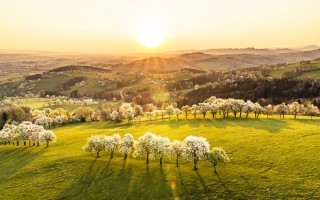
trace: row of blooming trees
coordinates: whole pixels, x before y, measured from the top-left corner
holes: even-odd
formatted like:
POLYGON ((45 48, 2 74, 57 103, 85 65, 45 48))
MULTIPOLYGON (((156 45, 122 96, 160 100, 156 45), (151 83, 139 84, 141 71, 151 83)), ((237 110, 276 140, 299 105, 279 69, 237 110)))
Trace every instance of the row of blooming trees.
POLYGON ((49 147, 49 142, 55 142, 56 138, 55 134, 50 130, 46 130, 41 126, 25 121, 18 125, 12 124, 6 124, 0 132, 0 139, 3 140, 5 145, 8 143, 10 146, 11 142, 12 144, 16 143, 16 145, 19 145, 21 140, 23 143, 25 147, 28 140, 29 144, 30 147, 31 143, 33 143, 33 147, 37 144, 38 147, 41 143, 46 143, 47 147, 49 147))
POLYGON ((79 107, 71 112, 67 111, 62 108, 53 109, 45 108, 43 110, 22 108, 18 107, 11 107, 17 109, 1 109, 6 114, 2 116, 4 121, 8 120, 4 118, 12 118, 17 119, 28 118, 24 121, 30 121, 47 129, 57 126, 69 123, 99 121, 111 121, 120 122, 126 120, 130 123, 134 120, 140 122, 143 118, 149 121, 167 118, 171 120, 172 116, 178 119, 182 114, 187 120, 191 114, 195 119, 199 114, 204 118, 210 115, 214 118, 216 118, 218 114, 224 118, 233 117, 243 117, 248 118, 250 114, 254 114, 254 118, 259 118, 262 113, 268 115, 279 114, 280 118, 284 118, 285 114, 291 114, 295 118, 300 115, 318 116, 320 115, 320 112, 318 107, 308 103, 302 104, 298 102, 287 103, 283 103, 276 105, 269 105, 262 107, 258 102, 254 103, 249 100, 245 101, 240 99, 227 99, 217 98, 213 96, 201 103, 192 105, 192 106, 186 105, 179 108, 175 102, 169 104, 165 102, 159 110, 154 104, 148 104, 143 107, 134 103, 122 103, 117 109, 105 108, 102 106, 95 110, 89 107, 79 107), (30 113, 23 113, 28 111, 30 113))
POLYGON ((194 163, 194 169, 197 169, 197 165, 200 160, 204 159, 213 164, 216 173, 216 165, 221 162, 228 162, 229 158, 223 149, 219 147, 215 147, 210 150, 210 144, 206 139, 202 137, 188 136, 182 141, 177 140, 171 141, 166 137, 164 137, 148 132, 142 136, 135 140, 132 134, 125 134, 122 139, 118 134, 111 135, 113 136, 97 135, 91 136, 83 147, 84 150, 88 152, 95 152, 98 158, 101 151, 106 151, 111 153, 111 159, 115 150, 119 151, 123 155, 125 160, 132 152, 132 157, 145 157, 148 164, 152 160, 159 159, 161 167, 165 156, 175 160, 177 166, 179 166, 179 158, 182 157, 186 160, 194 163))

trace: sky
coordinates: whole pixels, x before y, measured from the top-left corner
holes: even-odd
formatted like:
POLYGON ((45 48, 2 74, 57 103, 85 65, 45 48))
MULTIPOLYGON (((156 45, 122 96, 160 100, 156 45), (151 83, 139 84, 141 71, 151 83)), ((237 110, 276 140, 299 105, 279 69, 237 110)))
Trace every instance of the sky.
POLYGON ((14 0, 13 0, 0 0, 0 49, 12 49, 88 53, 133 53, 193 49, 228 48, 244 48, 248 47, 267 48, 297 47, 310 44, 320 45, 320 0, 14 0), (157 45, 150 49, 151 44, 157 45))

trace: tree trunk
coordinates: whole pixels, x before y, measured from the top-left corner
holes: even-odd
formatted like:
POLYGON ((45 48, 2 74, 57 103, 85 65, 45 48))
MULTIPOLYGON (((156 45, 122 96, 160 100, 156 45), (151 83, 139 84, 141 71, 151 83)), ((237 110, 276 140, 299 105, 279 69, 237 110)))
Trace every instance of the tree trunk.
POLYGON ((26 146, 26 141, 24 141, 24 146, 26 146))
POLYGON ((127 154, 125 154, 124 159, 125 161, 127 158, 127 154))
POLYGON ((214 166, 214 172, 217 173, 216 168, 216 164, 212 165, 214 166))
POLYGON ((247 111, 246 116, 247 119, 249 114, 249 113, 247 111))
POLYGON ((28 143, 29 141, 29 147, 31 145, 31 141, 29 139, 28 143))
POLYGON ((109 157, 113 158, 113 156, 114 150, 111 151, 111 156, 109 157))
POLYGON ((198 161, 196 160, 198 159, 194 159, 194 170, 197 170, 197 166, 196 166, 198 161))
POLYGON ((162 156, 160 159, 160 164, 162 167, 162 156))
POLYGON ((234 112, 234 116, 236 119, 236 114, 238 113, 234 112))
POLYGON ((97 151, 96 156, 98 159, 100 151, 97 151))
POLYGON ((148 165, 149 161, 149 153, 147 153, 147 158, 146 162, 148 165))
POLYGON ((17 146, 19 146, 19 141, 16 142, 17 146))
POLYGON ((178 168, 179 165, 178 157, 179 158, 177 155, 176 160, 176 165, 178 168))
POLYGON ((242 116, 242 111, 240 111, 240 114, 239 112, 240 115, 240 119, 242 116))
POLYGON ((45 142, 47 143, 47 147, 46 145, 47 149, 49 146, 49 141, 45 142))
POLYGON ((296 119, 296 114, 294 114, 294 119, 296 119))
POLYGON ((38 148, 40 146, 40 142, 38 140, 37 145, 38 148))
POLYGON ((5 146, 7 142, 5 140, 4 142, 5 146))

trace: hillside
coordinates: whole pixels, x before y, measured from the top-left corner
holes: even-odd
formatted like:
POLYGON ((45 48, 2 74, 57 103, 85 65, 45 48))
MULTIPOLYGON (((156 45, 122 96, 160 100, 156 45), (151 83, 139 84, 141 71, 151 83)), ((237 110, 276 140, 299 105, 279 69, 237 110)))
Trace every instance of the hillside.
POLYGON ((124 64, 118 64, 113 66, 111 70, 118 72, 125 72, 136 73, 140 72, 147 73, 145 72, 154 73, 160 73, 174 71, 180 70, 182 68, 195 68, 195 66, 191 63, 190 63, 183 59, 177 58, 171 58, 153 57, 152 57, 140 60, 136 60, 136 61, 124 64))
POLYGON ((319 186, 320 172, 317 166, 320 147, 316 141, 320 141, 319 120, 301 119, 296 120, 290 119, 278 120, 276 115, 274 119, 242 119, 192 120, 171 120, 136 123, 132 125, 125 124, 103 123, 75 124, 53 129, 59 139, 48 148, 43 147, 5 146, 0 142, 0 184, 2 199, 103 199, 107 197, 111 199, 215 199, 287 199, 298 198, 320 199, 319 186), (109 134, 118 133, 122 136, 126 133, 132 133, 136 139, 147 131, 151 131, 171 139, 183 139, 189 135, 202 136, 207 138, 212 146, 220 146, 224 148, 230 157, 231 162, 217 166, 218 174, 214 173, 211 165, 203 161, 199 162, 198 171, 194 171, 191 163, 181 160, 179 168, 175 167, 175 162, 164 157, 164 164, 161 170, 157 159, 146 166, 144 158, 130 158, 125 164, 121 155, 117 152, 111 161, 108 154, 103 152, 97 160, 94 153, 84 152, 81 148, 85 143, 87 138, 93 134, 109 134))

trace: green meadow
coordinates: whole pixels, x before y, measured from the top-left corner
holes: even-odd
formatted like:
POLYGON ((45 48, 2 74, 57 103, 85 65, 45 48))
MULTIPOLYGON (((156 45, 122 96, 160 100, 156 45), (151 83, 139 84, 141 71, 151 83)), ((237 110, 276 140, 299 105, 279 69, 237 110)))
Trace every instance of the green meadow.
POLYGON ((184 119, 180 119, 135 122, 131 124, 124 123, 98 122, 73 124, 60 127, 53 130, 57 136, 57 142, 52 144, 47 148, 43 145, 39 147, 5 145, 0 141, 0 199, 320 199, 320 162, 319 158, 320 146, 320 119, 300 118, 295 120, 290 117, 281 120, 274 116, 269 119, 238 118, 218 119, 184 119), (200 161, 197 171, 193 170, 193 165, 181 158, 180 167, 176 167, 175 162, 166 157, 161 169, 158 160, 152 161, 148 166, 144 158, 135 158, 129 157, 125 163, 121 154, 116 153, 114 158, 110 159, 109 153, 103 151, 100 158, 96 158, 94 153, 83 152, 82 148, 89 136, 96 134, 110 135, 118 132, 122 136, 126 133, 132 133, 136 138, 148 131, 167 137, 171 140, 177 139, 181 140, 190 135, 206 137, 212 146, 219 146, 224 148, 230 158, 230 162, 216 166, 218 173, 214 173, 213 167, 205 161, 200 161))

